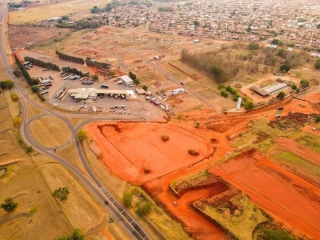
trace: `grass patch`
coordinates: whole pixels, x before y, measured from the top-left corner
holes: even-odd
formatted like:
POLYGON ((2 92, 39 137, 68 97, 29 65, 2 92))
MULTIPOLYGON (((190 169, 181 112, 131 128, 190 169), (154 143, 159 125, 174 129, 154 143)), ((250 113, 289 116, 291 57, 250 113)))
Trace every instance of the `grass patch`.
POLYGON ((80 159, 77 151, 76 144, 77 143, 73 142, 72 143, 65 147, 56 151, 56 154, 60 156, 69 162, 76 167, 81 171, 83 171, 85 170, 80 159))
POLYGON ((296 141, 309 148, 319 153, 320 153, 320 138, 317 136, 313 134, 309 133, 305 133, 301 135, 296 139, 296 141))
POLYGON ((267 221, 267 219, 262 213, 259 208, 254 205, 249 198, 249 197, 243 194, 239 194, 230 199, 230 201, 217 204, 213 206, 206 205, 204 209, 197 208, 201 211, 206 215, 222 226, 227 231, 232 233, 236 238, 241 239, 252 239, 252 234, 257 225, 260 223, 267 221))
POLYGON ((50 116, 44 116, 37 119, 30 124, 30 131, 35 140, 39 142, 41 144, 47 147, 53 147, 61 145, 65 143, 71 137, 71 133, 67 125, 60 119, 56 117, 50 116))
POLYGON ((317 166, 309 162, 302 158, 301 158, 293 153, 284 151, 276 154, 271 155, 274 159, 286 165, 292 166, 295 168, 303 169, 304 170, 313 175, 320 177, 320 167, 317 166))

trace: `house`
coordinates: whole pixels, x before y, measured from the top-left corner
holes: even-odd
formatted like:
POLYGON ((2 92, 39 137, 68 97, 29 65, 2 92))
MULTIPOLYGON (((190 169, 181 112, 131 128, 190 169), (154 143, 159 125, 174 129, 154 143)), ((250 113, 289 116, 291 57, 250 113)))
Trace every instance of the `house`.
POLYGON ((126 75, 122 75, 124 76, 119 77, 119 80, 122 80, 125 85, 132 85, 133 84, 133 80, 128 76, 126 75))

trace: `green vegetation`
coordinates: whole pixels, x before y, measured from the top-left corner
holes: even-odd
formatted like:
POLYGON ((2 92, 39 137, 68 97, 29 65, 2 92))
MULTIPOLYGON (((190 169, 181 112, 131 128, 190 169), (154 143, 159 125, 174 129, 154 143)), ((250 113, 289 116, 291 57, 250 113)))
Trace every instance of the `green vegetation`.
POLYGON ((320 122, 320 115, 317 115, 315 119, 315 122, 318 123, 320 122))
POLYGON ((53 70, 60 71, 60 69, 58 65, 48 62, 45 62, 41 60, 30 57, 25 57, 24 60, 29 62, 36 66, 37 66, 53 70))
POLYGON ((135 85, 139 85, 140 83, 140 79, 138 78, 134 79, 133 78, 133 82, 135 85))
POLYGON ((262 214, 261 210, 257 207, 250 201, 249 197, 243 194, 240 194, 233 197, 227 202, 220 203, 214 206, 205 204, 200 201, 195 202, 193 205, 206 215, 211 218, 215 220, 225 230, 230 233, 238 239, 252 239, 252 234, 254 230, 258 224, 267 221, 267 218, 262 214))
POLYGON ((19 59, 15 54, 14 57, 18 66, 26 80, 27 80, 27 82, 30 86, 34 85, 39 84, 39 80, 37 79, 31 78, 29 74, 25 68, 22 64, 19 59))
POLYGON ((16 77, 20 77, 21 74, 20 71, 16 70, 14 70, 13 73, 16 77))
POLYGON ((2 203, 0 207, 5 211, 9 213, 15 210, 18 205, 18 203, 14 202, 12 198, 8 197, 10 198, 6 198, 4 201, 4 203, 2 203))
POLYGON ((135 74, 131 72, 129 72, 129 77, 133 80, 135 80, 137 78, 135 74))
POLYGON ((296 139, 296 141, 313 150, 319 153, 320 153, 320 138, 317 136, 313 134, 309 133, 304 133, 296 139))
POLYGON ((148 90, 148 86, 147 85, 143 85, 142 88, 143 90, 147 91, 148 90))
POLYGON ((83 130, 82 129, 77 132, 77 136, 78 138, 81 142, 87 138, 87 133, 83 130))
POLYGON ((53 196, 62 202, 65 202, 67 199, 70 192, 69 191, 68 187, 60 187, 56 189, 55 189, 53 193, 53 196))
POLYGON ((30 213, 32 214, 36 213, 38 209, 36 208, 38 207, 34 206, 30 209, 30 213))
POLYGON ((251 100, 246 97, 245 96, 242 100, 242 105, 244 106, 245 110, 250 110, 254 108, 254 104, 251 100))
POLYGON ((196 20, 192 23, 194 23, 194 26, 199 27, 200 25, 199 21, 196 20))
POLYGON ((75 26, 74 26, 76 30, 84 29, 87 28, 97 28, 101 26, 103 24, 98 20, 92 20, 91 18, 87 18, 85 19, 80 20, 76 22, 75 21, 75 26))
POLYGON ((95 6, 91 9, 91 13, 93 13, 93 14, 101 12, 101 9, 99 7, 95 6))
POLYGON ((64 66, 66 67, 62 67, 62 70, 67 73, 70 73, 78 75, 82 77, 85 76, 89 76, 89 72, 85 73, 84 73, 81 71, 75 68, 71 68, 68 66, 64 66))
POLYGON ((85 236, 82 234, 80 229, 76 228, 71 235, 64 237, 60 237, 55 240, 86 240, 85 236))
MULTIPOLYGON (((24 149, 26 153, 31 153, 33 150, 32 146, 25 145, 27 144, 20 138, 18 138, 18 142, 23 149, 24 149)), ((22 123, 22 118, 21 121, 22 123)))
POLYGON ((22 118, 20 116, 16 116, 18 117, 13 118, 13 123, 15 127, 19 128, 22 123, 22 118))
POLYGON ((249 42, 248 49, 251 50, 258 50, 259 48, 259 44, 257 43, 251 42, 250 44, 249 42))
POLYGON ((84 60, 81 58, 77 57, 64 54, 58 51, 56 51, 56 56, 57 54, 60 59, 76 63, 84 65, 82 64, 84 64, 84 60))
POLYGON ((283 230, 272 229, 268 229, 264 231, 262 236, 261 237, 262 240, 296 240, 298 239, 292 236, 287 232, 283 230))
POLYGON ((300 85, 302 89, 309 87, 309 81, 305 79, 303 79, 300 81, 300 85))
POLYGON ((97 81, 99 79, 98 75, 95 74, 91 76, 91 78, 93 81, 97 81))
POLYGON ((37 85, 32 85, 31 88, 32 92, 35 93, 36 93, 40 91, 40 87, 37 85))
POLYGON ((9 89, 9 90, 13 88, 14 84, 15 83, 11 80, 4 80, 0 81, 0 87, 2 90, 9 89))
POLYGON ((152 208, 151 203, 149 201, 145 201, 143 202, 139 202, 137 205, 137 207, 136 212, 139 217, 141 217, 147 215, 151 212, 152 208))
POLYGON ((132 204, 133 196, 131 192, 125 192, 123 195, 122 201, 125 207, 132 207, 132 204))
POLYGON ((311 174, 320 178, 320 167, 317 166, 298 156, 291 152, 283 151, 284 152, 277 153, 272 155, 272 159, 273 157, 276 161, 277 160, 286 165, 290 165, 287 167, 293 167, 299 169, 301 169, 311 174))
POLYGON ((110 66, 110 64, 101 62, 93 61, 91 60, 93 59, 86 59, 86 61, 85 61, 87 66, 89 66, 97 68, 101 68, 108 69, 110 66))
POLYGON ((283 100, 284 99, 286 95, 285 94, 285 93, 281 91, 276 97, 278 98, 276 99, 283 100))
POLYGON ((160 7, 159 6, 158 11, 163 12, 173 12, 173 8, 168 6, 169 7, 162 7, 164 6, 160 7))
POLYGON ((286 73, 290 71, 291 67, 289 63, 287 62, 284 63, 284 64, 280 66, 280 71, 286 73))
POLYGON ((272 44, 280 46, 283 46, 284 44, 281 40, 275 39, 273 39, 271 43, 272 44))
POLYGON ((227 98, 229 94, 228 93, 224 88, 221 92, 220 92, 223 97, 227 98))
POLYGON ((320 59, 317 59, 314 66, 315 66, 315 68, 319 70, 320 68, 320 59))

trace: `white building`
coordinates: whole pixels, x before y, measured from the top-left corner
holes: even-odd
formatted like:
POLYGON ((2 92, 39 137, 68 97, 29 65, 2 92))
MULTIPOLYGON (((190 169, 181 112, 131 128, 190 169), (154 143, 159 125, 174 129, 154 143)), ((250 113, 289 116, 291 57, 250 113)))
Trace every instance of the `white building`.
POLYGON ((133 84, 133 80, 128 76, 126 75, 122 75, 124 76, 119 77, 119 80, 122 80, 125 85, 132 85, 133 84))

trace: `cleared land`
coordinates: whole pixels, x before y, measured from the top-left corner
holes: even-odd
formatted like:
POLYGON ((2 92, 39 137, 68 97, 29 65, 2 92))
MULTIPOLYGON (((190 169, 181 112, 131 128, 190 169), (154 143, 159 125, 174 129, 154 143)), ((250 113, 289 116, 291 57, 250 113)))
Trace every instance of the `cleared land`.
POLYGON ((43 116, 33 121, 30 125, 30 131, 34 139, 42 145, 48 147, 56 147, 61 145, 65 143, 70 139, 71 135, 71 133, 67 125, 60 119, 56 117, 50 116, 43 116))

